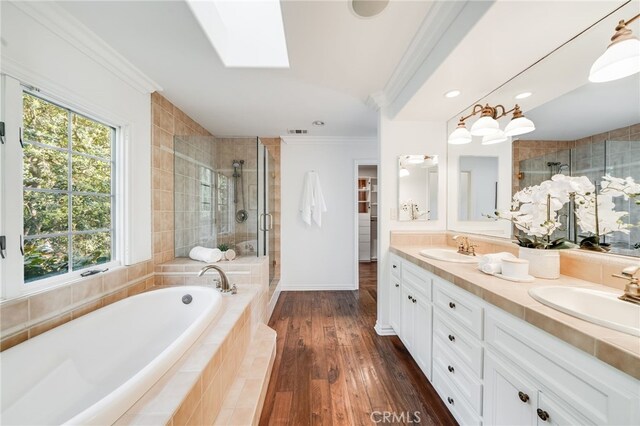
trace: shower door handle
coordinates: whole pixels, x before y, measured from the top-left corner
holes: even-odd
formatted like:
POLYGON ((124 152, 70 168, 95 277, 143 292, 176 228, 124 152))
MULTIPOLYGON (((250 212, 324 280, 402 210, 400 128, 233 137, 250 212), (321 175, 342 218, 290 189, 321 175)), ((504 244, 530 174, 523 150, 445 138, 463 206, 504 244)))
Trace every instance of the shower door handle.
POLYGON ((268 230, 266 228, 265 230, 266 221, 265 223, 265 218, 266 214, 263 213, 259 215, 259 230, 264 232, 268 230))
POLYGON ((273 215, 269 213, 267 213, 266 216, 268 216, 269 220, 269 228, 268 226, 267 231, 269 231, 273 230, 273 215))

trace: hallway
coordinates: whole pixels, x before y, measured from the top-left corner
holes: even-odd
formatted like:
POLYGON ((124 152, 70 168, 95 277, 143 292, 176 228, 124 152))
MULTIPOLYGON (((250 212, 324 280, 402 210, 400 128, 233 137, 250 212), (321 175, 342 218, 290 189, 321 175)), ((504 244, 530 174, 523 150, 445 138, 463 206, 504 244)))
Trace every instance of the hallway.
POLYGON ((376 285, 377 263, 360 263, 360 291, 294 292, 282 293, 269 323, 278 333, 277 354, 261 418, 260 425, 368 425, 381 422, 386 412, 388 425, 395 415, 394 424, 450 425, 456 423, 424 375, 396 336, 379 337, 375 331, 377 289, 376 285))

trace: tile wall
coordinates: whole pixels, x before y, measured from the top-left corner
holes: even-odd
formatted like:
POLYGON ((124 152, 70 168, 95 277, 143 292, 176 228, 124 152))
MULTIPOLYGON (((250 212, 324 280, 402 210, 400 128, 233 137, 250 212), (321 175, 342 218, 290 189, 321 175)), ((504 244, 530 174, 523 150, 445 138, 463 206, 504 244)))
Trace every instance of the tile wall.
POLYGON ((194 140, 204 141, 207 137, 212 138, 211 134, 161 95, 154 92, 151 97, 152 103, 152 134, 153 156, 152 160, 153 222, 153 259, 155 266, 175 258, 174 193, 174 137, 178 135, 184 138, 193 137, 200 137, 194 140))

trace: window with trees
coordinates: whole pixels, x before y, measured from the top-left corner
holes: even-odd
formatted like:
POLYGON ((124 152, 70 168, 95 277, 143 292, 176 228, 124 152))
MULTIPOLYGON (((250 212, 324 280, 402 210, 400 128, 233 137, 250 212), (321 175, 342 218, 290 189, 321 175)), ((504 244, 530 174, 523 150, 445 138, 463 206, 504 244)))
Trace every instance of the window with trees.
POLYGON ((21 141, 23 145, 23 219, 24 281, 27 283, 110 262, 114 254, 114 151, 115 129, 109 126, 43 99, 28 92, 23 92, 23 127, 21 141))

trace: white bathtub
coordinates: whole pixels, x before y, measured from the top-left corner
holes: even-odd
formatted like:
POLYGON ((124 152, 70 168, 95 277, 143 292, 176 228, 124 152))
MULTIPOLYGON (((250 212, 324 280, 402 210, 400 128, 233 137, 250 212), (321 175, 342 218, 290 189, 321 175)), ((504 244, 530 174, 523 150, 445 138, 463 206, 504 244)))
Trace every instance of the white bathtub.
POLYGON ((212 288, 185 286, 147 292, 120 301, 79 318, 0 353, 1 391, 0 396, 2 425, 44 425, 59 424, 108 425, 113 423, 133 405, 181 356, 194 342, 210 323, 220 308, 220 294, 212 288), (186 305, 181 299, 188 294, 192 296, 192 302, 186 305))

